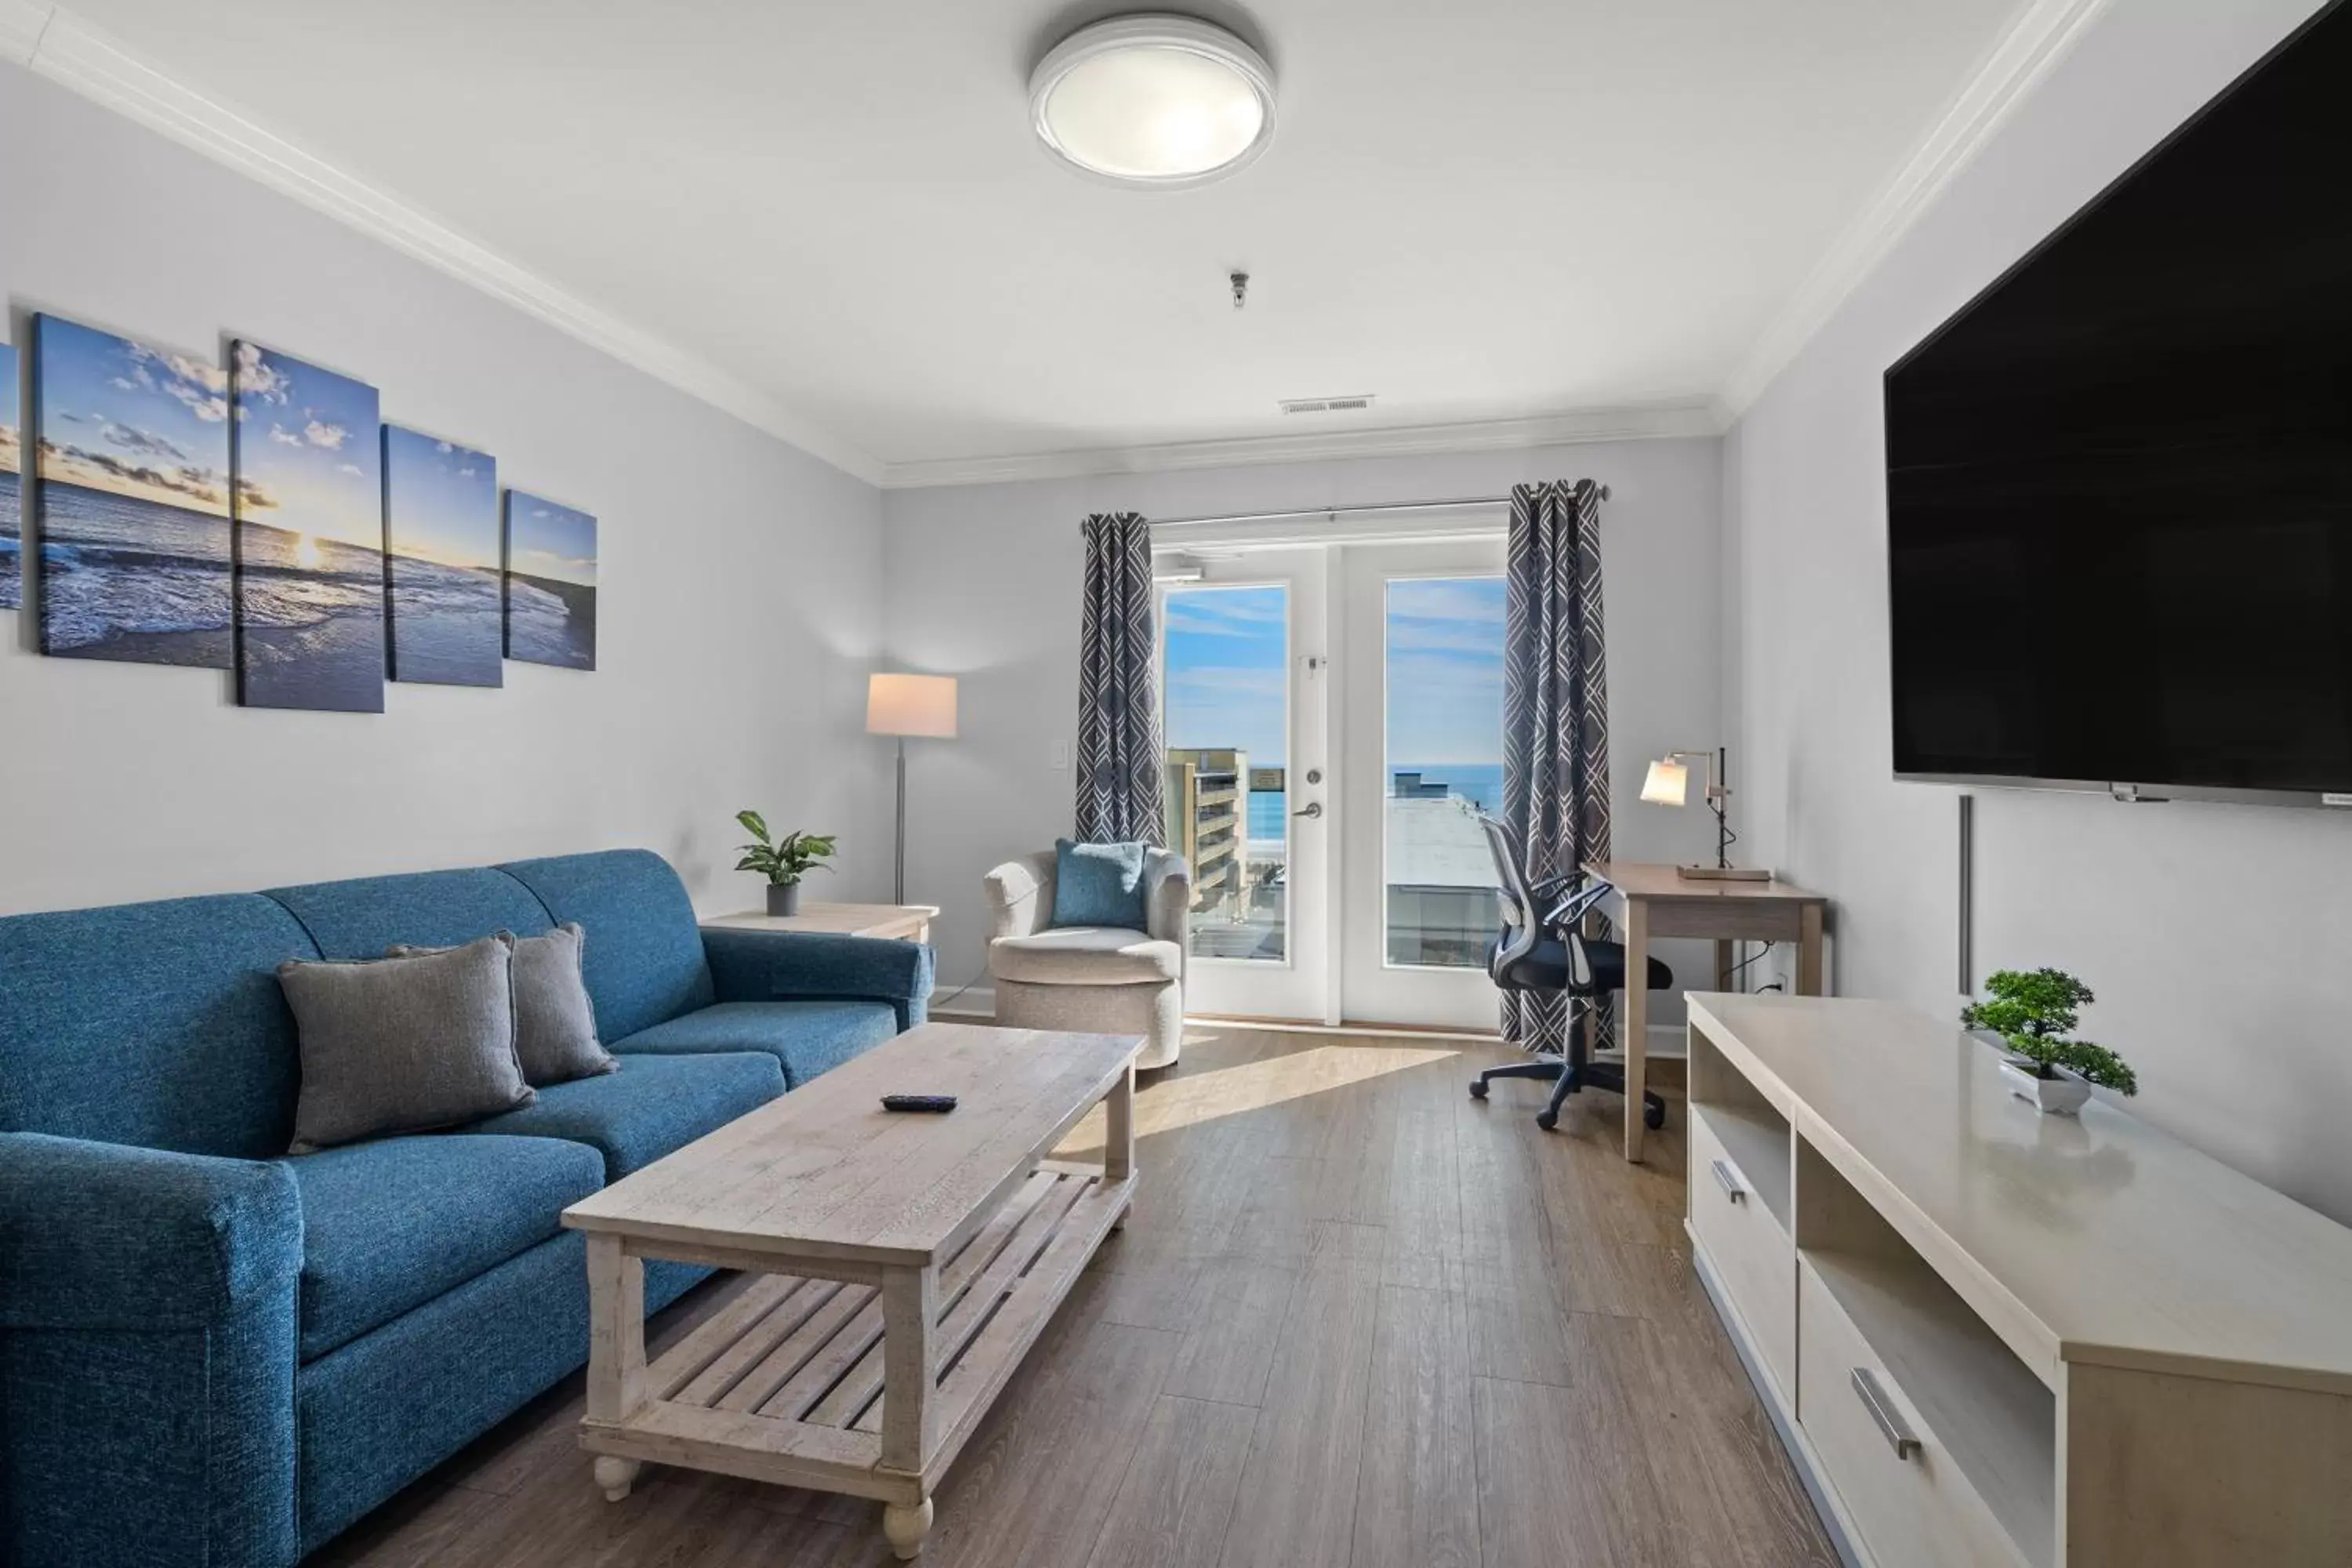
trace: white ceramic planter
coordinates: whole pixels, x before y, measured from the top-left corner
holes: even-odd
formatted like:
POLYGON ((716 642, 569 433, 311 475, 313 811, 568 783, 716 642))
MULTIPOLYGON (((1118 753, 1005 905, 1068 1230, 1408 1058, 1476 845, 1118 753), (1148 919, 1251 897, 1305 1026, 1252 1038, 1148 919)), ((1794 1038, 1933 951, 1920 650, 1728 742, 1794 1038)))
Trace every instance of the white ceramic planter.
POLYGON ((2052 1067, 2053 1078, 2037 1077, 2032 1063, 2022 1058, 2004 1057, 2000 1068, 2014 1096, 2032 1103, 2044 1114, 2075 1116, 2090 1096, 2091 1084, 2080 1075, 2062 1066, 2052 1067))

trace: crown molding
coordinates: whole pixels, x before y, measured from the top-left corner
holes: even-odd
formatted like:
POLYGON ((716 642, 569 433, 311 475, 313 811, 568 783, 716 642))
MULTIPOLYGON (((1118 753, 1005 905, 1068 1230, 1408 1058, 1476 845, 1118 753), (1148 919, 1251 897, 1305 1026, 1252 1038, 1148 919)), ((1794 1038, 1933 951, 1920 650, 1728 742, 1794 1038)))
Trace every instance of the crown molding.
POLYGON ((1714 437, 1724 428, 1713 402, 1696 401, 1566 412, 1528 418, 1208 440, 1016 455, 889 463, 882 482, 887 489, 1092 477, 1291 462, 1504 450, 1607 441, 1714 437))
POLYGON ((584 342, 869 483, 880 483, 885 467, 870 454, 801 416, 747 382, 640 326, 614 316, 457 230, 412 202, 362 181, 138 59, 117 41, 64 9, 17 0, 0 0, 0 55, 180 142, 383 244, 415 258, 584 342))
POLYGON ((2110 0, 2031 0, 1895 174, 1832 245, 1730 376, 1718 398, 1727 426, 1744 414, 2005 123, 2010 115, 2106 8, 2110 0))
POLYGON ((29 63, 52 14, 52 7, 27 0, 0 0, 0 60, 19 65, 29 63))

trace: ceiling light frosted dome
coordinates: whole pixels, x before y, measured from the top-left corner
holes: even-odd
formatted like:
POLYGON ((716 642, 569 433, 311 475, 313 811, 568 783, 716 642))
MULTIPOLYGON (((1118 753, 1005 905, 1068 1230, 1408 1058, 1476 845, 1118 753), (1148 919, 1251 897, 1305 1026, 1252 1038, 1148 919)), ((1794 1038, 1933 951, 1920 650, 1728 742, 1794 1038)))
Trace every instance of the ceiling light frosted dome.
POLYGON ((1049 149, 1082 171, 1118 183, 1165 187, 1196 184, 1234 173, 1260 154, 1271 137, 1276 121, 1273 74, 1264 58, 1233 33, 1206 22, 1171 15, 1117 17, 1079 29, 1045 57, 1031 77, 1033 126, 1049 149))

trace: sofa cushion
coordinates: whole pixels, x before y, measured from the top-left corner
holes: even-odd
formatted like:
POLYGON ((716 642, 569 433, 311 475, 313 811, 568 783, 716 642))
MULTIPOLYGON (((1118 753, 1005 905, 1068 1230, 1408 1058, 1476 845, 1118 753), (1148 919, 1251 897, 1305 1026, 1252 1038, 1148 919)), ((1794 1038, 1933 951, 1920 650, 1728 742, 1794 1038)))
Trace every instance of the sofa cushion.
POLYGON ((188 899, 0 919, 0 1131, 32 1131, 194 1154, 266 1159, 284 1152, 291 1131, 298 1078, 294 1024, 275 974, 280 962, 319 956, 304 929, 278 904, 255 894, 188 899))
POLYGON ((1026 936, 994 939, 990 946, 990 969, 994 977, 1034 984, 1084 985, 1147 984, 1180 978, 1182 955, 1174 941, 1154 939, 1142 931, 1113 927, 1092 926, 1052 929, 1026 936))
POLYGON ((477 1123, 468 1132, 565 1139, 592 1146, 604 1156, 607 1181, 618 1180, 783 1093, 785 1085, 778 1059, 760 1053, 687 1056, 623 1055, 617 1071, 541 1089, 534 1105, 477 1123))
POLYGON ((511 938, 501 933, 460 947, 367 962, 289 961, 278 976, 298 1018, 302 1078, 290 1153, 299 1154, 373 1136, 440 1129, 529 1104, 533 1097, 516 1053, 511 938))
POLYGON ((416 1136, 353 1144, 282 1162, 296 1181, 305 1229, 299 1293, 299 1359, 308 1363, 559 1234, 562 1210, 604 1185, 603 1163, 594 1150, 579 1143, 541 1138, 416 1136))
POLYGON ((890 1003, 850 1000, 778 1000, 717 1004, 645 1030, 615 1045, 615 1052, 667 1055, 760 1051, 774 1056, 782 1065, 787 1086, 795 1089, 898 1034, 897 1012, 890 1003))
POLYGON ((358 879, 275 889, 265 895, 292 912, 328 959, 360 960, 383 957, 393 946, 456 947, 503 930, 522 937, 542 934, 554 924, 535 895, 517 880, 496 868, 481 868, 358 879))
POLYGON ((615 1041, 716 1000, 696 917, 683 884, 667 861, 646 850, 621 850, 516 862, 499 868, 530 889, 555 921, 578 921, 586 931, 583 966, 602 1039, 615 1041))

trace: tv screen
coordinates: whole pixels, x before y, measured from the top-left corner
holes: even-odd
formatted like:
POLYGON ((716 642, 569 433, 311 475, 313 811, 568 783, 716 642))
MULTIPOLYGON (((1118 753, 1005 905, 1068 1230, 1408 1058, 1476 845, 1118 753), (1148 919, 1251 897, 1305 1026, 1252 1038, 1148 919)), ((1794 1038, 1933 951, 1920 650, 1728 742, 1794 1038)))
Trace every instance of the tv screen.
POLYGON ((2324 10, 1885 375, 1895 768, 1898 775, 2327 794, 2352 792, 2352 5, 2324 10))

